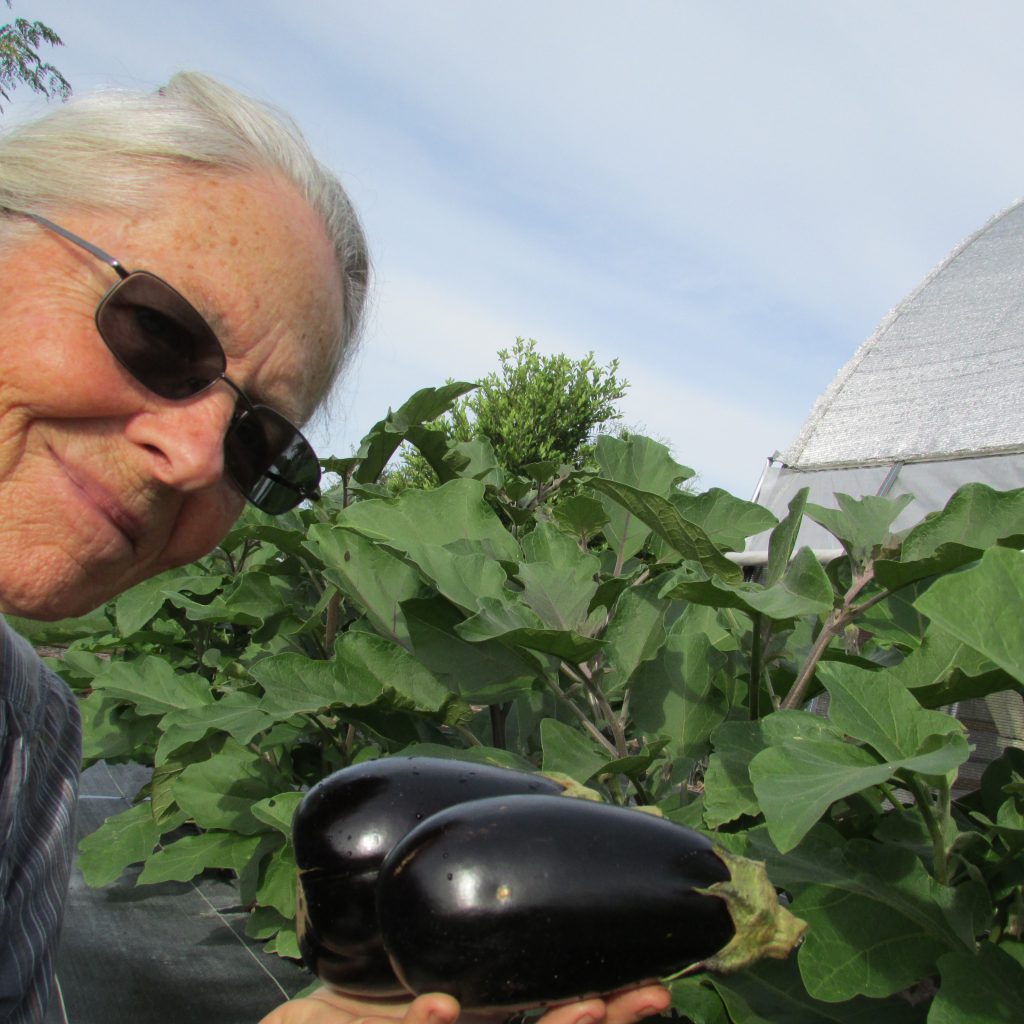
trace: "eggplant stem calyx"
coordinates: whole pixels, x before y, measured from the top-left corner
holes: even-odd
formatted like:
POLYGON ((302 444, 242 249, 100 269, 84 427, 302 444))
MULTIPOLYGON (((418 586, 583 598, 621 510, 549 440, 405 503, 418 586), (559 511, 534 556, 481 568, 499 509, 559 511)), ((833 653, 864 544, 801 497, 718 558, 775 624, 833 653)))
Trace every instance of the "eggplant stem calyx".
POLYGON ((736 930, 732 939, 718 952, 682 973, 692 973, 704 969, 719 973, 732 973, 743 969, 764 958, 785 959, 800 942, 807 928, 807 923, 779 904, 777 893, 768 877, 763 863, 745 858, 716 847, 715 853, 728 867, 731 877, 729 881, 715 883, 699 892, 721 898, 726 902, 736 930))

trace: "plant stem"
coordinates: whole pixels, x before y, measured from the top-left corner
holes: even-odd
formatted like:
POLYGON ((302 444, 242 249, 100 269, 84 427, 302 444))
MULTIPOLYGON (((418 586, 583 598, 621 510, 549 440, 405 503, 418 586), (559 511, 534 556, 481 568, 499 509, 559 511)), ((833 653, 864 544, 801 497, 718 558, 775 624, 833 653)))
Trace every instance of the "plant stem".
POLYGON ((334 731, 328 727, 321 719, 319 715, 308 715, 309 719, 332 747, 337 750, 347 764, 350 757, 350 752, 338 739, 334 731))
MULTIPOLYGON (((493 704, 489 706, 489 712, 491 725, 492 743, 496 748, 507 750, 506 722, 512 703, 499 704, 493 704)), ((478 746, 480 741, 476 741, 478 746)))
POLYGON ((477 737, 467 728, 461 725, 455 725, 455 730, 469 746, 483 746, 481 740, 477 737))
POLYGON ((614 712, 607 698, 594 678, 594 674, 588 666, 580 664, 579 668, 588 691, 591 695, 600 714, 607 723, 612 733, 618 758, 628 756, 628 747, 622 724, 614 712))
MULTIPOLYGON (((907 772, 898 776, 913 792, 916 804, 927 827, 933 846, 933 875, 940 884, 947 885, 949 880, 947 857, 943 832, 940 822, 935 815, 931 796, 915 773, 907 772)), ((945 787, 948 796, 948 783, 945 787)))
POLYGON ((760 710, 761 678, 762 672, 762 645, 763 641, 762 630, 762 615, 755 612, 752 616, 752 633, 749 705, 749 719, 754 722, 761 717, 760 710))
POLYGON ((340 590, 335 590, 327 604, 324 637, 324 649, 327 656, 333 651, 338 628, 341 599, 341 594, 340 590))
POLYGON ((842 607, 831 611, 825 621, 799 674, 781 705, 781 709, 796 709, 803 703, 805 694, 815 673, 817 665, 834 638, 842 633, 846 626, 866 610, 888 595, 888 590, 855 608, 853 603, 860 594, 873 580, 873 563, 869 563, 860 574, 855 576, 849 589, 844 596, 842 607))
POLYGON ((585 714, 573 701, 569 700, 556 683, 545 675, 545 680, 550 690, 558 700, 580 723, 583 727, 614 759, 620 756, 613 743, 590 721, 585 714))
POLYGON ((628 531, 632 515, 631 513, 627 512, 622 532, 623 542, 616 555, 616 559, 612 573, 612 577, 619 577, 622 573, 625 561, 625 550, 624 543, 625 537, 628 531))
POLYGON ((882 783, 878 785, 883 795, 898 814, 905 814, 905 809, 900 801, 899 801, 891 787, 886 783, 882 783))

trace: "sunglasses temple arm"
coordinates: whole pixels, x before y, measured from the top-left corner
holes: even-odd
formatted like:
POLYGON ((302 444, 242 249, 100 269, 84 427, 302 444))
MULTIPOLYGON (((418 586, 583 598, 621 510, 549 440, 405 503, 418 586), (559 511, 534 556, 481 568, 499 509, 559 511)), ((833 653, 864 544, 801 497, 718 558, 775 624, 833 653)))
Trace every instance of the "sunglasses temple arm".
POLYGON ((118 261, 103 250, 53 222, 37 214, 27 213, 26 216, 45 228, 57 234, 98 258, 113 268, 122 279, 127 278, 130 274, 118 261))
POLYGON ((292 482, 268 469, 263 475, 299 495, 304 499, 314 501, 320 500, 322 494, 319 487, 309 489, 297 486, 292 482))

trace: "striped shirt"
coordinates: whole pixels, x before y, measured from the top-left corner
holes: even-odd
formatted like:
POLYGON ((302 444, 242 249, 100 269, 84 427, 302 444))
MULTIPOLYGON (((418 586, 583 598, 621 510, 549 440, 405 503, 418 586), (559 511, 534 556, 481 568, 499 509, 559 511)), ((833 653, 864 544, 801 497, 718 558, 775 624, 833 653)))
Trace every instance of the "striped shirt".
POLYGON ((81 726, 76 699, 65 684, 45 667, 28 643, 10 630, 0 617, 0 1022, 7 1024, 37 1024, 43 1017, 51 989, 54 957, 60 931, 74 849, 74 819, 81 751, 81 726))

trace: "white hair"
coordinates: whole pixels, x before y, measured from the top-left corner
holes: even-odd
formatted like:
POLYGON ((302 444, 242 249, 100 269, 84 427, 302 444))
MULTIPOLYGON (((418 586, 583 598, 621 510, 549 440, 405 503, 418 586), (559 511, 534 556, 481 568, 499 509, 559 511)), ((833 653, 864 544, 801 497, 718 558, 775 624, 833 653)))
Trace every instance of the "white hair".
MULTIPOLYGON (((58 215, 60 209, 72 206, 101 211, 136 209, 154 197, 169 170, 194 169, 215 173, 278 172, 292 183, 322 221, 332 243, 341 280, 344 304, 342 327, 319 392, 322 400, 358 342, 370 277, 370 261, 364 233, 351 202, 337 177, 316 159, 298 128, 286 114, 248 97, 201 73, 181 72, 155 93, 104 91, 72 100, 35 120, 0 132, 0 207, 13 211, 58 215)), ((2 228, 7 237, 19 230, 12 220, 2 228)))

